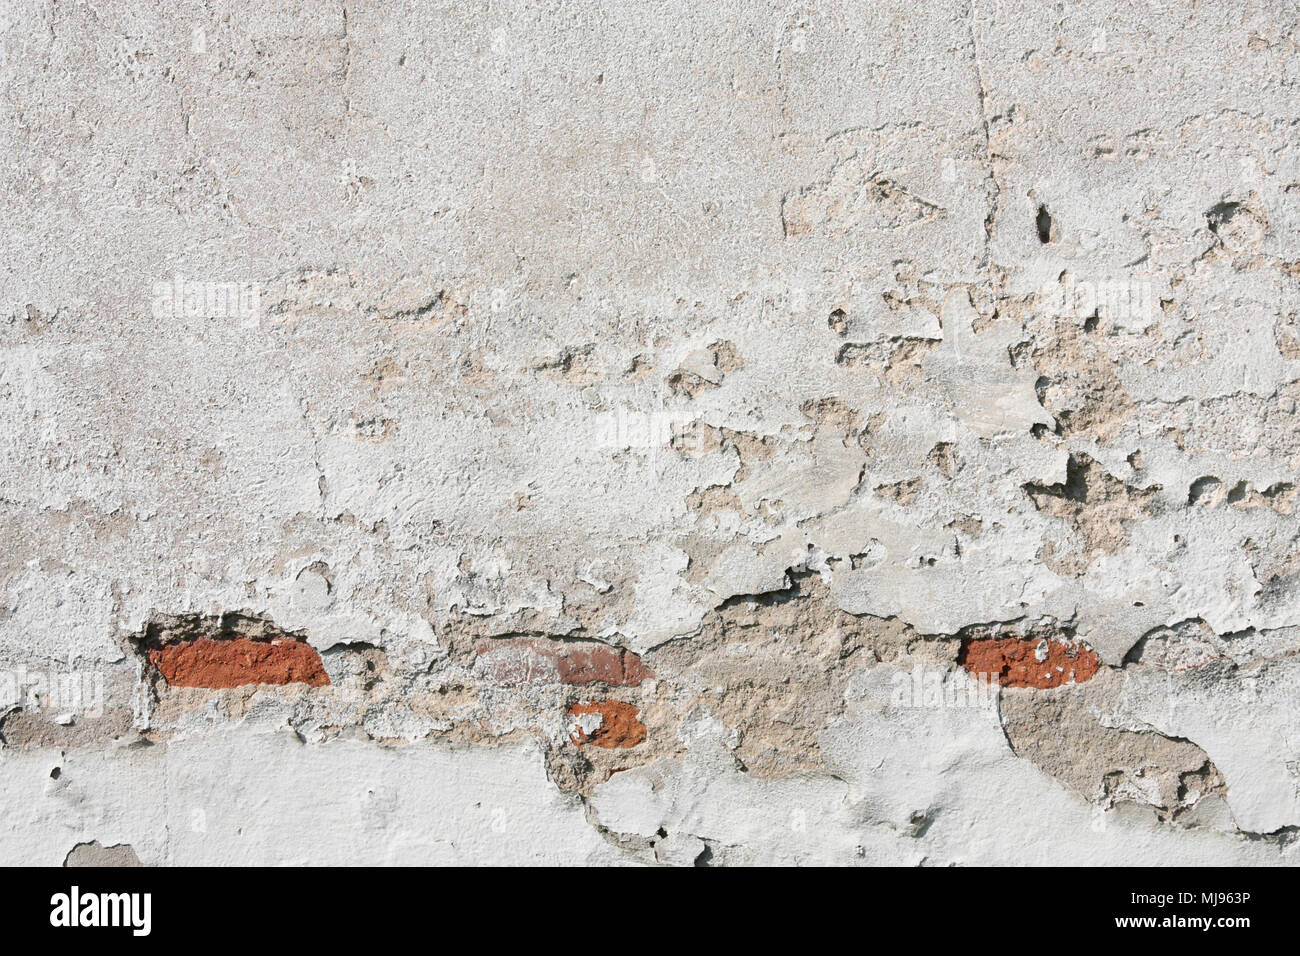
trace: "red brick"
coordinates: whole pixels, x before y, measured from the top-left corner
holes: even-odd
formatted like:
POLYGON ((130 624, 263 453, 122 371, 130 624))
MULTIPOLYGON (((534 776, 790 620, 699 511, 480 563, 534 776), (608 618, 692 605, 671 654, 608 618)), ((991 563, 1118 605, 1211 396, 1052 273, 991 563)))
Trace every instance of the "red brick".
POLYGON ((623 660, 624 672, 623 683, 627 686, 638 686, 644 681, 654 679, 655 674, 643 661, 639 655, 630 651, 625 651, 623 660))
POLYGON ((1041 662, 1037 658, 1037 650, 1044 640, 1036 638, 988 638, 966 640, 959 653, 958 662, 972 674, 987 675, 989 680, 1008 687, 1045 689, 1073 683, 1081 683, 1092 678, 1100 668, 1100 659, 1086 644, 1059 639, 1046 640, 1046 656, 1041 662))
POLYGON ((558 663, 561 682, 568 684, 602 683, 617 686, 624 684, 623 650, 602 645, 564 645, 558 657, 558 663))
POLYGON ((579 703, 571 706, 567 712, 574 728, 570 731, 570 740, 579 747, 589 744, 607 749, 623 749, 634 747, 647 739, 647 728, 639 719, 638 709, 633 705, 618 700, 607 700, 599 702, 579 703), (597 714, 601 717, 600 724, 587 735, 577 723, 579 717, 597 714))
POLYGON ((322 686, 330 683, 319 654, 310 644, 299 640, 255 640, 247 638, 217 639, 204 637, 150 648, 147 656, 170 686, 225 688, 254 684, 280 685, 299 682, 314 686, 322 686))
POLYGON ((576 685, 600 683, 610 686, 635 686, 654 676, 637 654, 594 642, 570 642, 550 640, 543 638, 518 638, 481 641, 477 648, 479 666, 493 682, 506 685, 562 683, 576 685))
POLYGON ((484 641, 477 648, 477 665, 489 681, 508 686, 559 683, 560 675, 557 658, 553 650, 546 643, 524 639, 484 641))

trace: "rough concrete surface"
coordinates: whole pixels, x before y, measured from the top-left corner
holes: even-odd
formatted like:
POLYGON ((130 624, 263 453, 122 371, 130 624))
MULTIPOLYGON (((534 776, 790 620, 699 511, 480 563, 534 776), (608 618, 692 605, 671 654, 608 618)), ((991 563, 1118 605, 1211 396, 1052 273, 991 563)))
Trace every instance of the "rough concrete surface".
POLYGON ((1300 850, 1300 6, 1295 2, 642 2, 7 2, 0 5, 0 177, 0 862, 42 864, 1289 864, 1300 850))

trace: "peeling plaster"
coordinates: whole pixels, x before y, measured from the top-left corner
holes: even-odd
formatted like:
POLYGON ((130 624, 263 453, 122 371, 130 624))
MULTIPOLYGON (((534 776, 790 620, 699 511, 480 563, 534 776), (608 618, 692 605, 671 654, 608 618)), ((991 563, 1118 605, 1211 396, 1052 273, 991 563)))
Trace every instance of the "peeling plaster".
POLYGON ((580 4, 580 17, 525 6, 376 8, 22 4, 5 11, 0 77, 7 105, 0 322, 0 858, 27 863, 1164 864, 1293 863, 1300 815, 1296 656, 1300 649, 1300 325, 1300 167, 1290 86, 1298 12, 1269 0, 1226 9, 944 2, 726 8, 580 4))

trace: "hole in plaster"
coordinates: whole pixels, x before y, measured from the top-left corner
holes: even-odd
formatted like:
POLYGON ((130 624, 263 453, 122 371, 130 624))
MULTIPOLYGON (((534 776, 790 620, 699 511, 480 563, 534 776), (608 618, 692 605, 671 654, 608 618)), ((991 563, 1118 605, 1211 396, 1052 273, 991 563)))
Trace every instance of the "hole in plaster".
POLYGON ((1039 205, 1036 217, 1036 227, 1038 236, 1040 243, 1046 244, 1052 242, 1055 237, 1055 225, 1051 216, 1044 205, 1039 205))
POLYGON ((139 650, 150 666, 170 686, 225 688, 254 684, 280 685, 299 682, 321 687, 330 683, 319 653, 307 642, 305 634, 287 631, 277 626, 270 618, 246 612, 227 612, 216 615, 155 615, 136 638, 139 650))

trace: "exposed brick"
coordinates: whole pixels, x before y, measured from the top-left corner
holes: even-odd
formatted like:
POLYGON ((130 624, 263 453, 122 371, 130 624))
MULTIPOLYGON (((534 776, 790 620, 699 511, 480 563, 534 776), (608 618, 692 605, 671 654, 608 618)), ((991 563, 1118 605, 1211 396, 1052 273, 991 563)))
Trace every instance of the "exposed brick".
POLYGON ((486 680, 498 684, 510 686, 525 684, 546 684, 559 683, 560 677, 557 655, 546 643, 527 639, 493 640, 481 642, 477 648, 476 666, 486 680))
POLYGON ((578 746, 589 744, 608 749, 623 749, 633 747, 645 741, 647 737, 647 728, 638 718, 638 709, 633 705, 618 700, 608 700, 597 702, 576 703, 569 708, 568 715, 572 724, 570 739, 578 746))
POLYGON ((493 682, 506 685, 560 683, 578 685, 601 683, 611 686, 636 686, 655 675, 634 652, 592 642, 568 642, 548 640, 543 638, 519 638, 503 640, 484 640, 477 647, 479 669, 493 682))
POLYGON ((958 662, 973 674, 983 675, 1005 687, 1012 687, 1045 689, 1073 683, 1081 683, 1092 678, 1100 668, 1099 658, 1086 644, 1071 641, 1012 637, 1000 638, 971 639, 964 643, 959 654, 958 662))
POLYGON ((655 674, 643 661, 639 655, 630 651, 625 651, 623 657, 623 665, 624 669, 623 682, 625 686, 638 686, 645 681, 654 679, 655 674))
POLYGON ((318 651, 305 641, 292 639, 263 641, 247 638, 217 639, 202 637, 192 640, 153 647, 148 650, 149 659, 170 686, 225 688, 254 684, 278 685, 299 682, 315 687, 330 684, 318 651))
POLYGON ((603 683, 618 686, 624 684, 624 671, 623 654, 622 650, 602 645, 566 647, 557 658, 561 681, 567 684, 603 683))

